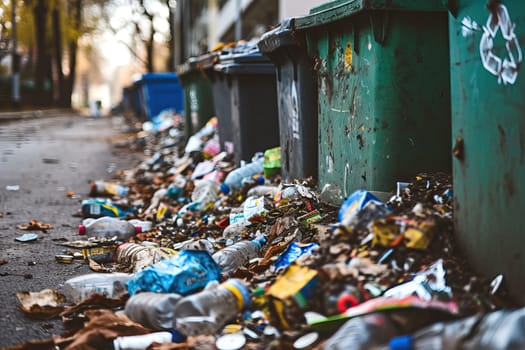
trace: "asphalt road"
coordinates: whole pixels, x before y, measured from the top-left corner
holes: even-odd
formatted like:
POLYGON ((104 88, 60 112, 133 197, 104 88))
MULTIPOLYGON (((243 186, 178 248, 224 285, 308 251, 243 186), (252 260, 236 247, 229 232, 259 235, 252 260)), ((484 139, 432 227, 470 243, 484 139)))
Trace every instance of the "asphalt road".
POLYGON ((65 248, 59 244, 76 238, 77 227, 81 219, 72 215, 80 209, 80 201, 86 198, 89 191, 89 181, 93 179, 109 179, 115 170, 129 168, 136 164, 138 155, 124 152, 114 153, 110 140, 123 132, 123 121, 118 118, 107 118, 93 119, 75 115, 70 115, 41 119, 23 120, 0 124, 0 259, 8 262, 0 266, 0 347, 16 345, 31 339, 48 339, 54 334, 61 334, 63 330, 59 320, 31 320, 20 309, 15 293, 23 291, 37 292, 47 288, 60 289, 68 278, 91 272, 86 264, 80 261, 69 264, 61 264, 55 261, 55 255, 62 253, 65 248), (27 223, 33 219, 54 225, 48 232, 19 230, 15 226, 27 223), (23 243, 14 240, 25 233, 38 233, 38 241, 23 243), (81 198, 68 198, 67 191, 74 191, 81 198))

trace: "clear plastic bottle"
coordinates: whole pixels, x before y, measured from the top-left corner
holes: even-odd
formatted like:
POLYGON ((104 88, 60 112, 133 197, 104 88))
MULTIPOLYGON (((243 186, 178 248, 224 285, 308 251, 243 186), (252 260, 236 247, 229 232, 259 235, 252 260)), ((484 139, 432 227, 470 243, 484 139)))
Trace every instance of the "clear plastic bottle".
POLYGON ((265 236, 261 236, 253 240, 246 240, 240 241, 230 246, 226 247, 215 253, 211 256, 214 260, 221 268, 224 274, 229 275, 248 262, 252 259, 258 257, 259 250, 266 241, 265 236))
POLYGON ((265 196, 267 195, 273 198, 279 191, 279 187, 275 186, 265 185, 259 185, 250 189, 247 193, 247 197, 254 196, 265 196))
POLYGON ((87 235, 88 237, 107 238, 111 238, 116 236, 117 240, 126 241, 137 233, 141 232, 141 227, 136 227, 130 222, 111 217, 103 217, 96 219, 91 218, 83 220, 83 223, 78 228, 78 235, 87 235))
POLYGON ((177 303, 182 297, 181 295, 173 293, 164 293, 142 292, 132 296, 126 303, 124 311, 127 317, 134 321, 154 330, 170 330, 173 328, 174 310, 177 303))
POLYGON ((443 349, 462 350, 472 350, 485 349, 498 350, 525 349, 525 334, 523 330, 525 322, 525 307, 513 310, 500 310, 486 314, 480 314, 455 321, 435 323, 410 335, 399 336, 391 339, 388 345, 376 348, 383 350, 439 350, 443 349))
POLYGON ((241 189, 243 184, 242 180, 248 177, 263 173, 264 169, 263 164, 264 160, 265 159, 261 158, 254 161, 236 169, 230 172, 226 177, 223 184, 221 186, 222 193, 229 194, 236 190, 241 189))
POLYGON ((177 331, 188 336, 203 334, 214 334, 229 321, 233 319, 244 309, 249 306, 251 299, 250 291, 242 281, 237 279, 229 279, 221 284, 211 283, 201 292, 182 298, 175 307, 174 312, 175 317, 174 326, 177 331))
POLYGON ((246 230, 246 226, 244 220, 241 220, 229 225, 224 229, 223 233, 223 237, 228 240, 229 239, 236 241, 241 236, 242 232, 246 230))
POLYGON ((210 203, 214 203, 218 199, 218 195, 220 190, 219 186, 216 182, 212 180, 205 179, 203 180, 195 180, 195 187, 192 193, 191 197, 191 201, 201 203, 195 208, 198 210, 204 210, 210 203))
POLYGON ((127 293, 126 282, 130 279, 132 275, 124 273, 108 273, 107 274, 95 273, 83 275, 67 280, 64 284, 64 294, 69 302, 77 303, 95 293, 105 295, 112 298, 117 298, 127 293))
POLYGON ((113 341, 113 346, 114 350, 145 350, 149 348, 153 343, 171 343, 173 339, 172 333, 162 331, 164 332, 157 332, 140 335, 116 337, 113 341))
POLYGON ((151 221, 145 220, 132 219, 127 221, 136 227, 140 227, 142 233, 143 232, 147 232, 151 231, 153 224, 151 221))
POLYGON ((325 343, 323 349, 330 350, 368 350, 386 343, 392 338, 400 334, 396 326, 385 314, 379 313, 374 313, 368 315, 352 318, 341 326, 325 343))

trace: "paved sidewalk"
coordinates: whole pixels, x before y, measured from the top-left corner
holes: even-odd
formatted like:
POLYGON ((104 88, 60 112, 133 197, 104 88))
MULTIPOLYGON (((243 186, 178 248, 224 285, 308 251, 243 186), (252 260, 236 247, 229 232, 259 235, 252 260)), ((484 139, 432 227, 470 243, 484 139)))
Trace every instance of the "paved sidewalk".
POLYGON ((33 110, 15 111, 4 112, 0 112, 0 123, 5 122, 27 119, 46 118, 60 116, 75 114, 81 114, 81 112, 77 110, 73 109, 37 109, 33 110))

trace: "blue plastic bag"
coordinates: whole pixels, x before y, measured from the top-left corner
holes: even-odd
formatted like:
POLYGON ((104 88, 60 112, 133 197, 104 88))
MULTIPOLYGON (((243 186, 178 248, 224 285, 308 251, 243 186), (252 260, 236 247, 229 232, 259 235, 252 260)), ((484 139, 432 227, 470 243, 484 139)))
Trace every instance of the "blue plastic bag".
POLYGON ((221 272, 220 268, 207 251, 197 250, 183 250, 172 258, 163 260, 156 264, 149 266, 137 273, 127 282, 128 294, 133 295, 138 292, 143 291, 162 293, 175 293, 184 295, 205 287, 209 281, 219 281, 221 272))
POLYGON ((370 203, 374 203, 383 209, 389 210, 387 206, 380 200, 371 193, 365 190, 357 190, 350 195, 342 204, 338 215, 338 219, 340 223, 346 226, 348 225, 357 217, 358 213, 370 203))
POLYGON ((287 249, 281 254, 275 263, 274 266, 276 270, 290 265, 300 257, 305 254, 313 254, 313 250, 319 247, 318 243, 302 244, 294 242, 288 245, 287 249))

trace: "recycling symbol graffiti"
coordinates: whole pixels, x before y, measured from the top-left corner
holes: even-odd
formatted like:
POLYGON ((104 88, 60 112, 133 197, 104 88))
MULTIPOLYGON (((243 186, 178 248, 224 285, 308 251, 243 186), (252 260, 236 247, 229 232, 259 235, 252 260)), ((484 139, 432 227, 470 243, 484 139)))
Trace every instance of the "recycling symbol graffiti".
POLYGON ((516 35, 514 31, 515 24, 511 22, 507 9, 504 5, 498 4, 490 14, 486 24, 483 28, 483 35, 480 42, 480 52, 481 58, 484 68, 492 74, 498 77, 498 83, 509 84, 514 84, 517 78, 519 69, 522 61, 522 52, 516 35), (494 46, 494 40, 500 31, 505 43, 507 56, 502 58, 494 54, 493 50, 494 46))

